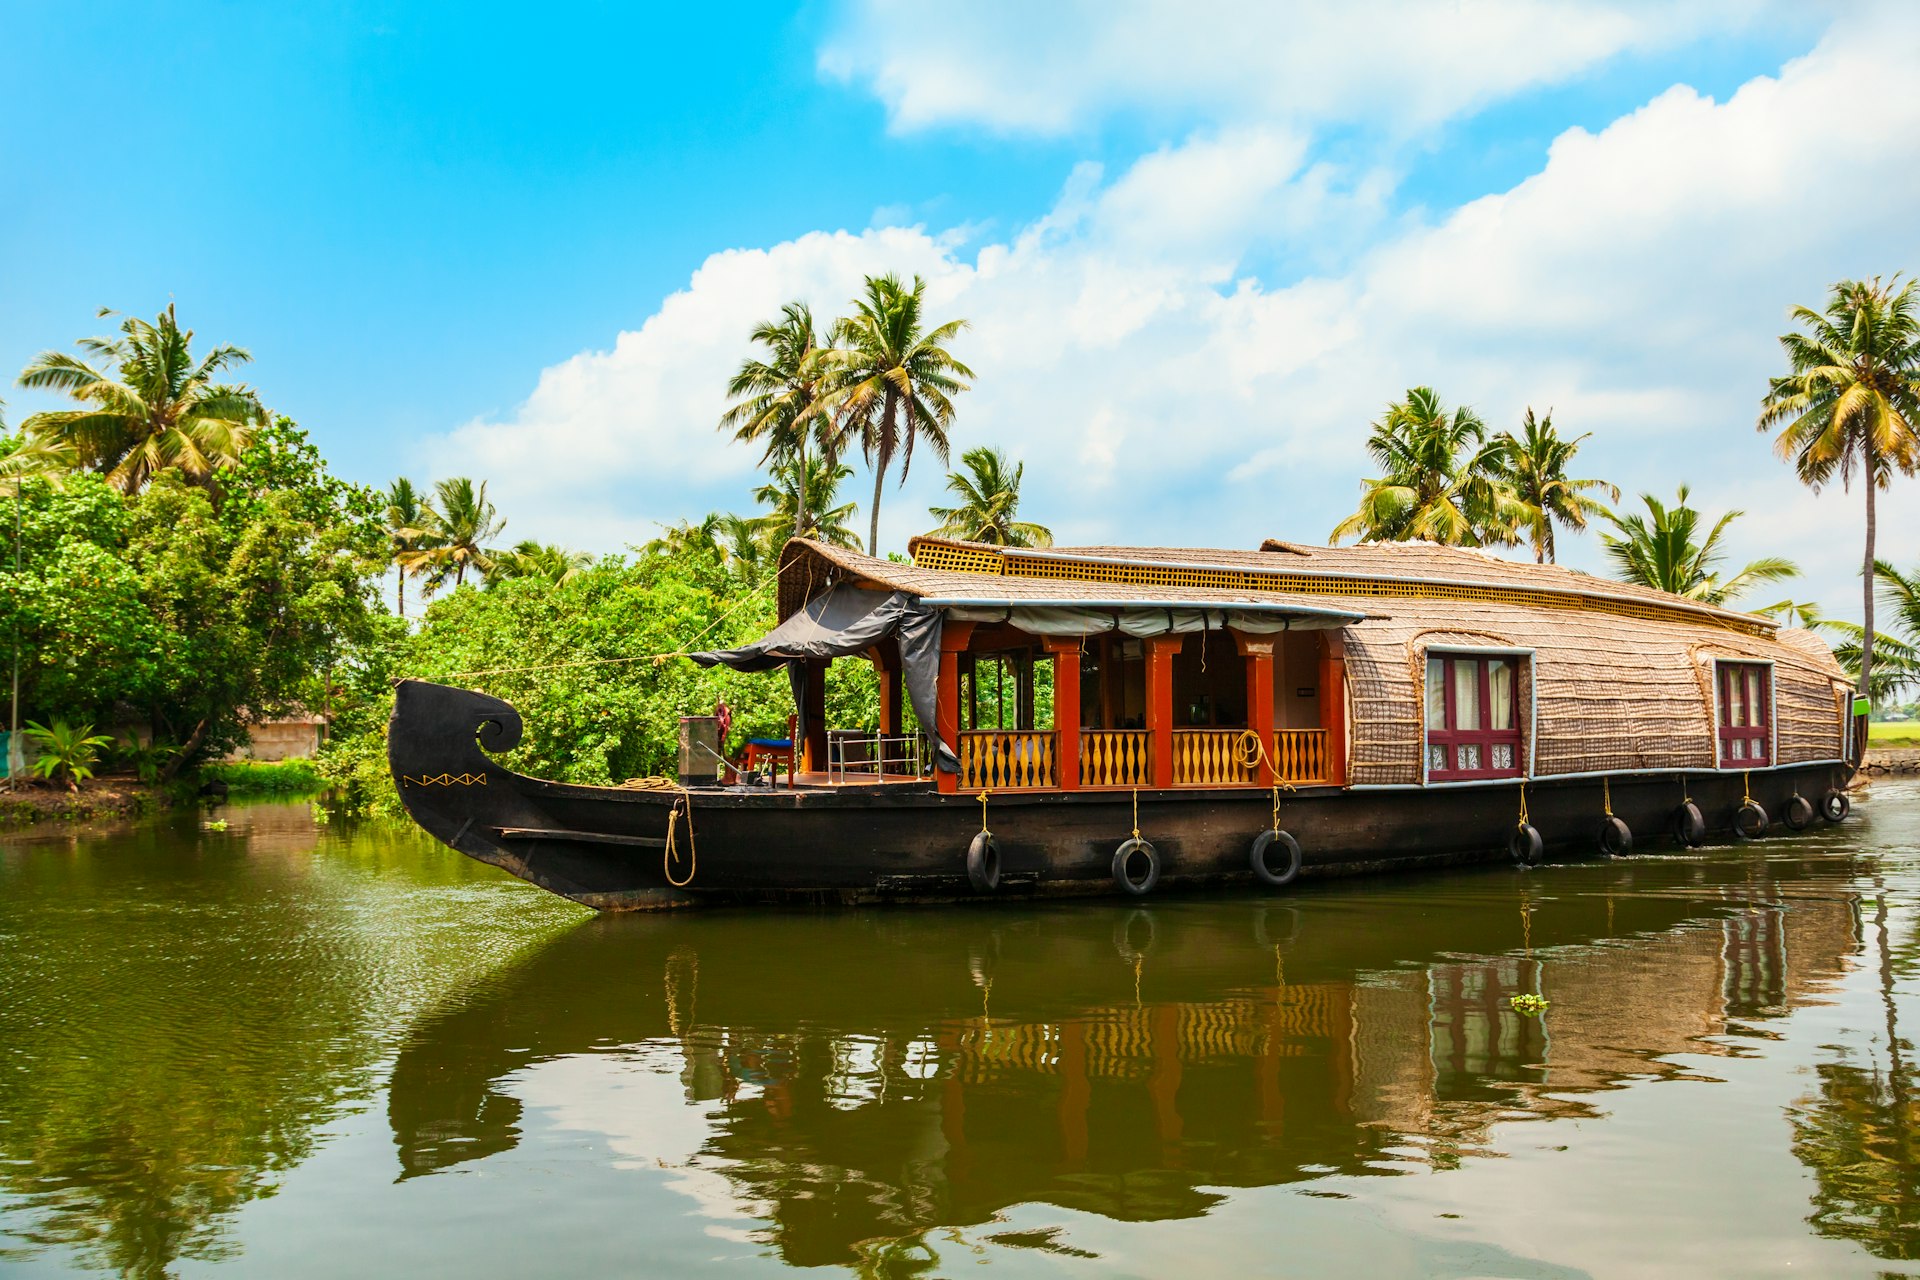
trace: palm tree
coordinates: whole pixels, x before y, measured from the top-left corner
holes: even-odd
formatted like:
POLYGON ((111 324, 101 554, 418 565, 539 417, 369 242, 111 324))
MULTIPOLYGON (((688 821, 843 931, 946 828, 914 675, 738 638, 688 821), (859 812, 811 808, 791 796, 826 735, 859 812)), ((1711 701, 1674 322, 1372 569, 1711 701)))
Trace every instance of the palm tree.
POLYGON ((868 553, 876 556, 880 508, 884 478, 898 453, 904 484, 916 441, 923 437, 944 464, 949 455, 948 430, 955 413, 951 397, 968 389, 972 371, 944 348, 969 322, 956 319, 926 330, 922 322, 925 282, 917 275, 908 289, 892 274, 866 278, 864 296, 854 300, 855 314, 835 324, 831 347, 818 355, 824 389, 820 408, 831 416, 835 446, 857 437, 874 475, 874 494, 870 514, 868 553))
MULTIPOLYGON (((750 340, 767 348, 767 359, 746 359, 726 386, 733 403, 719 421, 720 430, 733 429, 737 440, 763 444, 762 466, 793 461, 807 469, 809 437, 817 439, 822 452, 832 461, 837 449, 830 422, 820 407, 820 370, 817 358, 821 346, 809 307, 798 301, 783 306, 780 320, 760 323, 752 332, 750 340)), ((814 536, 810 492, 798 493, 799 506, 792 526, 802 536, 814 536)))
POLYGON ((487 586, 513 578, 535 578, 557 586, 574 578, 594 565, 591 553, 523 539, 508 550, 494 553, 491 566, 484 572, 487 586))
POLYGON ((1571 440, 1562 440, 1553 427, 1551 413, 1537 420, 1531 407, 1527 408, 1520 437, 1506 432, 1497 438, 1500 467, 1523 514, 1521 522, 1534 548, 1537 563, 1556 563, 1555 523, 1583 531, 1591 517, 1604 514, 1606 509, 1598 500, 1585 496, 1589 491, 1605 491, 1615 503, 1620 497, 1618 487, 1598 479, 1569 479, 1566 469, 1582 442, 1592 434, 1588 432, 1571 440))
POLYGON ((640 548, 642 555, 675 558, 697 553, 717 551, 721 524, 727 517, 712 511, 697 523, 684 519, 672 526, 663 526, 663 535, 653 539, 640 548))
POLYGON ((1725 555, 1718 544, 1731 522, 1745 513, 1737 510, 1728 512, 1700 539, 1700 512, 1688 505, 1689 489, 1682 484, 1671 507, 1647 493, 1640 496, 1649 514, 1645 517, 1604 512, 1622 536, 1600 535, 1621 579, 1715 606, 1730 606, 1743 594, 1763 583, 1780 581, 1798 575, 1797 566, 1784 558, 1768 557, 1752 561, 1730 577, 1723 578, 1717 567, 1725 555))
POLYGON ((84 408, 36 413, 22 427, 44 441, 69 447, 80 465, 101 472, 114 487, 127 494, 140 492, 160 470, 176 469, 195 482, 209 484, 215 470, 233 465, 267 415, 256 394, 247 386, 217 383, 214 379, 225 368, 250 361, 250 354, 239 346, 218 346, 197 362, 191 352, 192 331, 179 329, 172 304, 151 323, 129 316, 122 321, 119 336, 83 339, 78 345, 89 356, 110 366, 105 373, 80 358, 55 351, 42 352, 19 376, 22 387, 62 391, 84 408))
POLYGON ((1801 481, 1817 491, 1837 475, 1845 488, 1857 472, 1863 480, 1866 513, 1860 691, 1870 693, 1874 645, 1875 490, 1887 488, 1896 473, 1912 475, 1920 464, 1920 316, 1920 285, 1896 276, 1890 281, 1843 281, 1833 286, 1824 313, 1800 305, 1790 315, 1805 330, 1779 336, 1793 373, 1772 379, 1757 423, 1760 432, 1782 425, 1775 452, 1792 462, 1801 481))
POLYGON ((427 594, 439 590, 451 576, 457 590, 470 567, 485 574, 497 553, 486 545, 503 530, 506 524, 486 497, 486 482, 457 476, 436 483, 434 502, 422 506, 432 517, 418 545, 399 560, 405 570, 425 573, 427 594))
POLYGON ((410 554, 422 548, 431 540, 433 527, 438 517, 430 505, 421 498, 409 478, 401 476, 392 482, 386 496, 385 518, 390 548, 390 556, 396 567, 396 599, 398 616, 405 619, 405 582, 408 572, 404 565, 410 554))
POLYGON ((1500 469, 1505 446, 1488 439, 1484 422, 1466 405, 1448 414, 1431 387, 1414 387, 1401 402, 1389 403, 1382 418, 1373 424, 1366 448, 1385 474, 1363 481, 1363 498, 1356 512, 1332 530, 1333 541, 1353 536, 1362 541, 1424 540, 1461 546, 1513 545, 1524 515, 1500 469))
POLYGON ((837 503, 839 486, 853 474, 852 469, 836 459, 813 457, 803 462, 795 457, 774 464, 771 481, 753 491, 757 503, 772 509, 755 522, 765 527, 771 547, 777 551, 792 536, 806 536, 837 546, 857 548, 860 540, 847 523, 856 513, 855 503, 837 503), (806 534, 799 534, 800 513, 807 511, 811 526, 806 534), (802 464, 805 468, 806 484, 798 482, 802 464))
MULTIPOLYGON (((1876 636, 1870 693, 1874 700, 1886 699, 1910 690, 1920 690, 1920 569, 1904 573, 1887 561, 1876 561, 1877 600, 1899 619, 1900 634, 1881 633, 1876 636)), ((1817 628, 1841 638, 1833 647, 1837 658, 1857 679, 1863 650, 1864 628, 1856 624, 1833 620, 1821 620, 1817 628)))
POLYGON ((1009 473, 1006 458, 998 449, 981 446, 964 452, 960 461, 968 473, 949 472, 947 488, 961 499, 960 505, 952 508, 930 508, 930 513, 943 522, 933 533, 1004 546, 1052 546, 1052 532, 1042 525, 1016 520, 1025 463, 1016 464, 1009 473))

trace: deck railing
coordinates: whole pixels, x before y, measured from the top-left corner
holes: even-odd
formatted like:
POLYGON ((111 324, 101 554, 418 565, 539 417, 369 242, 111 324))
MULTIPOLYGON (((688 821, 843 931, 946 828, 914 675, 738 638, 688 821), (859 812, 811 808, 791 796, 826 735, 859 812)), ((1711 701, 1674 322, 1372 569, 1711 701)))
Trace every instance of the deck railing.
POLYGON ((1053 787, 1057 785, 1057 737, 1052 731, 964 731, 958 735, 960 768, 958 784, 961 788, 998 790, 1053 787))
POLYGON ((1152 786, 1152 734, 1146 730, 1082 730, 1080 737, 1080 785, 1088 788, 1152 786))
POLYGON ((1292 783, 1321 782, 1328 780, 1328 731, 1323 729, 1277 730, 1273 761, 1280 781, 1292 783))
POLYGON ((1242 729, 1175 729, 1172 734, 1174 758, 1173 782, 1177 786, 1236 786, 1253 784, 1256 772, 1241 762, 1240 740, 1246 735, 1242 729))

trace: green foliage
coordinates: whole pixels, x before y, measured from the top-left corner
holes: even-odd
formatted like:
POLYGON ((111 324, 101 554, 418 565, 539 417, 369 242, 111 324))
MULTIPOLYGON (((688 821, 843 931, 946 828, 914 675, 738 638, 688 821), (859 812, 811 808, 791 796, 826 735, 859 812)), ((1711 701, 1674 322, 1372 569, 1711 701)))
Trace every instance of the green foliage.
POLYGON ((92 778, 102 748, 111 745, 113 739, 107 735, 95 735, 91 724, 75 727, 57 718, 50 727, 29 720, 23 731, 28 740, 35 744, 38 754, 33 767, 41 778, 64 781, 74 790, 79 782, 92 778))
MULTIPOLYGON (((455 587, 463 585, 470 568, 484 574, 491 569, 498 550, 486 545, 504 529, 506 523, 486 496, 487 482, 456 476, 436 483, 433 501, 421 501, 417 509, 423 523, 420 528, 397 531, 408 535, 409 548, 395 557, 403 572, 425 576, 424 591, 428 596, 443 588, 450 579, 455 587)), ((390 543, 397 532, 389 526, 387 533, 390 543)))
POLYGON ((1431 387, 1414 387, 1400 401, 1389 404, 1381 419, 1373 424, 1367 447, 1383 474, 1363 480, 1363 497, 1357 511, 1332 530, 1332 540, 1391 541, 1422 540, 1461 546, 1512 545, 1520 540, 1520 526, 1526 517, 1502 468, 1509 447, 1501 440, 1489 439, 1484 422, 1468 407, 1461 406, 1449 414, 1431 387))
POLYGON ((78 345, 88 357, 104 363, 98 368, 77 357, 54 351, 43 352, 19 377, 22 387, 63 392, 83 407, 35 414, 22 425, 43 446, 69 452, 79 465, 104 475, 115 489, 136 494, 160 474, 172 472, 200 484, 210 483, 217 470, 233 466, 268 415, 254 392, 246 386, 220 384, 213 380, 222 370, 251 360, 248 352, 236 346, 219 346, 197 361, 191 352, 192 331, 179 329, 172 304, 151 323, 131 316, 123 319, 118 336, 83 339, 78 345))
POLYGON ((1775 556, 1752 561, 1732 576, 1723 578, 1718 567, 1724 555, 1718 544, 1731 522, 1745 513, 1728 511, 1702 537, 1700 512, 1688 505, 1689 489, 1682 484, 1671 507, 1647 493, 1641 496, 1649 514, 1623 516, 1610 512, 1606 516, 1622 536, 1601 535, 1621 579, 1716 606, 1730 606, 1755 586, 1796 576, 1799 570, 1792 562, 1775 556))
POLYGON ((1017 520, 1024 463, 1009 468, 1006 458, 998 449, 982 446, 962 453, 963 472, 949 472, 947 489, 962 500, 953 508, 930 508, 930 513, 943 522, 933 533, 1004 546, 1028 547, 1053 545, 1052 533, 1043 525, 1017 520))
POLYGON ((1527 408, 1520 436, 1505 432, 1495 440, 1499 446, 1498 467, 1520 509, 1520 522, 1533 546, 1538 564, 1556 562, 1555 525, 1583 531, 1592 517, 1605 514, 1605 508, 1587 493, 1604 490, 1615 503, 1620 498, 1617 486, 1595 479, 1572 479, 1566 469, 1590 432, 1567 441, 1559 437, 1553 426, 1551 413, 1537 419, 1531 407, 1527 408))
MULTIPOLYGON (((505 579, 484 591, 456 591, 432 604, 419 632, 384 631, 341 669, 333 738, 321 756, 320 769, 334 789, 328 803, 347 813, 395 813, 398 802, 387 774, 383 733, 391 707, 390 680, 403 674, 485 691, 515 704, 526 720, 523 743, 502 762, 523 772, 570 782, 603 785, 675 769, 678 717, 709 712, 723 699, 734 710, 733 747, 749 736, 785 736, 793 699, 784 671, 755 674, 700 668, 677 654, 682 650, 723 648, 755 639, 775 624, 770 577, 753 584, 710 543, 670 554, 662 551, 632 561, 612 556, 558 585, 536 578, 505 579)), ((828 721, 836 727, 874 727, 878 720, 878 687, 869 663, 834 662, 828 678, 828 721)))
POLYGON ((203 767, 199 773, 204 780, 223 782, 233 795, 313 795, 324 789, 327 782, 312 760, 290 759, 277 762, 253 761, 236 761, 213 763, 203 767))

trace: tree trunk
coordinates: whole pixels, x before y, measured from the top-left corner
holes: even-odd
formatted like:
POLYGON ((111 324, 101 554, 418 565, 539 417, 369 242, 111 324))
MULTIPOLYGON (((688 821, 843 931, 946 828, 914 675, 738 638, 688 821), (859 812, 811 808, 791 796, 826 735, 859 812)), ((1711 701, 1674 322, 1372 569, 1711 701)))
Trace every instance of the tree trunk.
POLYGON ((870 531, 868 547, 868 555, 877 557, 877 544, 879 517, 885 471, 884 462, 877 460, 875 466, 874 489, 870 514, 870 531))
POLYGON ((1870 677, 1874 642, 1875 556, 1876 529, 1875 480, 1871 454, 1864 469, 1866 496, 1866 532, 1863 577, 1863 630, 1860 661, 1860 693, 1870 698, 1870 677))
POLYGON ((807 446, 806 433, 803 428, 799 438, 797 453, 796 517, 792 536, 799 537, 807 536, 809 510, 807 488, 808 479, 807 470, 807 446))
POLYGON ((885 393, 878 449, 874 453, 875 485, 870 518, 870 532, 868 554, 877 558, 878 527, 884 477, 890 464, 896 417, 897 401, 893 390, 890 385, 885 393))
POLYGON ((210 725, 210 718, 202 718, 189 735, 186 741, 161 770, 158 776, 158 782, 164 784, 172 781, 205 741, 210 725))
POLYGON ((404 600, 404 589, 405 569, 396 564, 396 594, 398 615, 403 621, 405 617, 404 600))

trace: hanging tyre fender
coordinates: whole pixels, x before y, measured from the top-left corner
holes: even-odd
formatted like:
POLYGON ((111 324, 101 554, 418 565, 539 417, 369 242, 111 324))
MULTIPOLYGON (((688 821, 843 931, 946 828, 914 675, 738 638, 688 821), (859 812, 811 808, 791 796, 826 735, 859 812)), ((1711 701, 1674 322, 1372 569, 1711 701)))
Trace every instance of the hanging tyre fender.
POLYGON ((1302 863, 1302 850, 1297 840, 1285 831, 1269 829, 1257 835, 1250 848, 1250 863, 1256 878, 1269 887, 1280 888, 1289 885, 1299 874, 1302 863), (1277 849, 1280 866, 1277 870, 1269 861, 1269 854, 1277 849))
POLYGON ((1673 832, 1676 843, 1686 848, 1696 848, 1705 842, 1706 828, 1704 816, 1699 806, 1690 799, 1685 801, 1676 809, 1673 819, 1673 832))
POLYGON ((1733 818, 1733 829, 1735 836, 1743 841, 1757 839, 1765 833, 1770 821, 1765 809, 1756 801, 1748 798, 1736 811, 1733 818))
POLYGON ((1516 862, 1529 867, 1539 866, 1544 854, 1544 843, 1540 831, 1531 824, 1520 824, 1514 829, 1509 841, 1509 851, 1516 862))
POLYGON ((1116 849, 1111 866, 1113 879, 1121 890, 1133 896, 1144 896, 1152 892, 1157 885, 1161 872, 1161 866, 1154 846, 1145 839, 1134 837, 1122 842, 1116 849), (1132 875, 1131 864, 1138 858, 1144 858, 1147 867, 1144 875, 1137 879, 1132 875))
POLYGON ((1845 820, 1850 814, 1851 802, 1847 792, 1837 789, 1830 789, 1823 795, 1820 805, 1821 814, 1829 823, 1838 823, 1845 820))
POLYGON ((1812 803, 1802 796, 1796 793, 1788 799, 1782 813, 1782 820, 1789 829, 1797 832, 1806 830, 1812 823, 1814 816, 1814 809, 1812 803))
POLYGON ((1601 852, 1609 856, 1622 857, 1630 855, 1633 849, 1633 835, 1627 824, 1617 816, 1608 815, 1603 822, 1598 835, 1598 842, 1601 852))
POLYGON ((994 838, 990 832, 983 830, 973 837, 968 849, 966 861, 967 877, 972 888, 979 893, 990 893, 996 890, 1000 881, 1001 867, 1000 856, 994 838))

